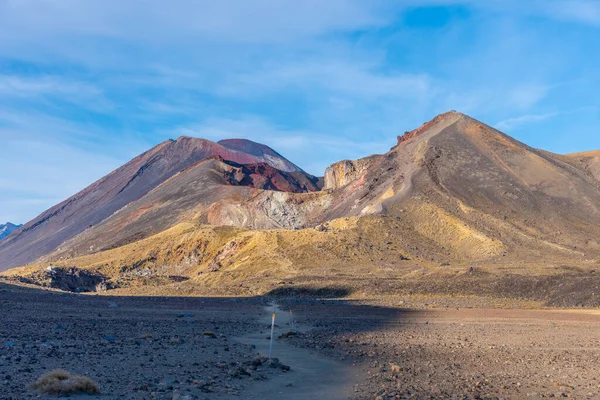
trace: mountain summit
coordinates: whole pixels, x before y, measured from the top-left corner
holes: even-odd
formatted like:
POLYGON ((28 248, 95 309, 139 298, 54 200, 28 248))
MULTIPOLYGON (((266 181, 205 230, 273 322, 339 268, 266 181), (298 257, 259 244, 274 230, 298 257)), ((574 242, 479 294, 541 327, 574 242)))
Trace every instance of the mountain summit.
MULTIPOLYGON (((23 227, 19 234, 0 244, 0 270, 28 263, 55 250, 61 245, 77 235, 102 223, 116 212, 148 195, 162 185, 174 188, 164 200, 169 204, 185 195, 181 192, 192 189, 188 180, 181 184, 173 184, 173 179, 200 175, 201 182, 199 189, 214 201, 219 192, 211 193, 211 185, 216 182, 226 186, 262 186, 266 189, 297 191, 318 191, 318 179, 304 172, 267 146, 244 140, 244 147, 250 149, 251 153, 229 143, 229 147, 208 140, 182 136, 176 140, 167 140, 135 158, 70 198, 46 211, 23 227), (269 176, 258 179, 262 173, 269 176), (283 172, 277 173, 278 168, 284 168, 283 172), (220 164, 215 158, 226 161, 220 164), (240 165, 254 166, 244 168, 240 165)), ((195 204, 185 204, 184 209, 171 210, 172 214, 162 216, 177 223, 180 212, 188 211, 196 205, 208 201, 198 194, 194 198, 195 204)), ((155 221, 147 221, 153 232, 160 227, 167 227, 155 221)), ((140 219, 144 213, 139 211, 133 219, 140 219)))
POLYGON ((0 224, 0 240, 2 240, 21 227, 23 225, 18 225, 8 222, 5 224, 0 224))
POLYGON ((380 276, 400 282, 428 271, 435 277, 459 272, 436 269, 441 265, 485 265, 499 265, 522 273, 526 264, 537 268, 589 263, 600 258, 600 190, 598 153, 559 155, 535 149, 483 123, 456 111, 439 115, 416 129, 402 134, 389 152, 356 160, 344 160, 328 166, 322 179, 309 175, 268 147, 238 138, 217 143, 185 137, 159 145, 29 223, 0 244, 0 266, 4 269, 37 261, 41 267, 49 262, 103 271, 117 288, 140 283, 139 273, 184 277, 206 293, 238 293, 242 286, 256 294, 288 279, 322 284, 326 280, 362 287, 380 276))
POLYGON ((290 162, 278 153, 269 147, 246 139, 227 139, 225 140, 221 140, 217 143, 228 149, 244 153, 250 154, 254 156, 262 158, 267 163, 273 167, 282 171, 289 172, 298 172, 302 171, 299 167, 290 162))

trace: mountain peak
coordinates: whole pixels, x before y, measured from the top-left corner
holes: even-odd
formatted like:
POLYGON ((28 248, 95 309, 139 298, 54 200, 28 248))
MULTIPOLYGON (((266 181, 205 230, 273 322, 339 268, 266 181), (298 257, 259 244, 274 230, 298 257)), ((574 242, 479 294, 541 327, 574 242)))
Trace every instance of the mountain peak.
POLYGON ((269 147, 265 145, 245 138, 231 138, 229 139, 223 139, 218 141, 218 143, 224 145, 228 144, 226 145, 232 144, 230 145, 238 144, 243 145, 241 144, 252 146, 269 147))
POLYGON ((75 196, 47 211, 0 243, 0 269, 38 261, 40 267, 59 262, 108 272, 111 281, 122 287, 149 284, 148 275, 140 276, 140 282, 132 268, 142 268, 163 277, 173 273, 209 290, 222 283, 258 282, 263 270, 248 270, 248 274, 231 273, 248 267, 264 268, 271 283, 255 287, 260 290, 275 286, 283 276, 270 275, 280 270, 288 279, 291 264, 300 277, 304 271, 321 279, 322 272, 338 268, 337 282, 349 276, 344 268, 355 265, 356 271, 381 271, 381 266, 403 273, 426 264, 433 268, 427 275, 437 280, 441 262, 457 265, 510 263, 517 266, 588 262, 600 258, 600 161, 585 154, 564 156, 534 149, 458 111, 440 114, 399 139, 399 145, 384 154, 377 154, 354 161, 341 161, 327 168, 323 181, 301 172, 286 172, 276 166, 294 166, 269 147, 244 139, 223 140, 218 143, 184 136, 143 154, 75 196), (236 229, 217 229, 218 226, 234 226, 236 229))
POLYGON ((4 239, 5 238, 18 229, 23 225, 19 224, 14 224, 10 222, 5 223, 7 224, 0 224, 0 240, 4 239))
POLYGON ((457 111, 452 110, 447 112, 439 114, 431 120, 424 123, 419 127, 411 131, 407 131, 402 135, 397 137, 398 141, 398 145, 405 142, 415 138, 439 125, 443 125, 447 126, 460 120, 469 121, 476 121, 467 115, 457 111))
MULTIPOLYGON (((68 199, 46 211, 28 224, 16 238, 3 241, 0 245, 0 269, 26 264, 45 254, 53 251, 59 246, 85 231, 101 223, 121 209, 141 199, 165 182, 176 175, 201 161, 214 156, 242 165, 248 165, 265 163, 278 170, 289 174, 271 173, 264 182, 257 181, 264 178, 253 172, 253 178, 258 179, 250 186, 257 187, 269 187, 267 179, 279 180, 272 187, 287 187, 285 180, 301 180, 308 191, 310 185, 318 186, 315 177, 310 176, 267 146, 245 140, 226 141, 221 144, 206 139, 182 136, 175 140, 168 140, 143 153, 103 178, 68 199)), ((226 193, 232 184, 220 179, 209 167, 196 169, 207 174, 198 182, 199 187, 194 192, 208 196, 218 195, 218 189, 211 193, 198 189, 215 183, 226 193)), ((205 199, 198 197, 193 204, 202 204, 205 199)), ((176 210, 172 210, 175 216, 171 220, 177 220, 176 210)))
POLYGON ((207 142, 210 142, 210 140, 202 138, 192 137, 194 136, 181 135, 183 136, 179 136, 176 140, 172 140, 175 142, 190 141, 207 142))
POLYGON ((266 145, 255 142, 248 139, 238 138, 230 139, 219 140, 218 144, 228 149, 253 155, 253 156, 265 158, 269 164, 278 169, 287 172, 293 172, 302 171, 299 167, 285 159, 282 155, 266 145))

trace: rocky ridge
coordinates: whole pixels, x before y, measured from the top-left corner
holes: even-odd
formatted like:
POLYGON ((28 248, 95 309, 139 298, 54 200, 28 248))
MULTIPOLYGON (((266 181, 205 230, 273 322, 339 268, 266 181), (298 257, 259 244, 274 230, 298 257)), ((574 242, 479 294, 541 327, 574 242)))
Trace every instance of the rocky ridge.
MULTIPOLYGON (((318 190, 318 179, 302 171, 267 147, 248 141, 243 142, 249 153, 227 147, 207 140, 181 136, 178 140, 168 140, 142 154, 70 198, 46 211, 28 223, 15 235, 0 244, 0 270, 29 263, 40 257, 55 251, 61 245, 87 230, 101 224, 116 212, 141 199, 171 179, 196 166, 198 162, 216 157, 238 165, 263 165, 254 167, 254 171, 242 170, 238 177, 243 186, 264 187, 269 189, 301 191, 318 190), (242 175, 246 172, 250 181, 247 185, 242 175), (287 171, 276 172, 277 167, 283 168, 287 171), (257 177, 263 172, 268 176, 261 178, 257 177)), ((219 171, 217 177, 207 173, 203 178, 212 182, 219 181, 223 187, 229 184, 219 171)), ((176 223, 177 214, 170 217, 176 223)), ((225 168, 235 168, 231 165, 225 168)))
MULTIPOLYGON (((449 112, 404 135, 388 153, 334 164, 325 173, 323 190, 319 190, 321 179, 297 172, 286 172, 264 162, 241 163, 213 155, 185 167, 101 221, 60 244, 29 268, 10 271, 8 275, 21 277, 49 264, 95 270, 107 276, 115 288, 160 291, 153 282, 173 283, 169 276, 180 276, 191 293, 261 294, 279 287, 342 286, 346 294, 387 296, 414 287, 425 293, 523 295, 552 304, 597 304, 600 300, 587 284, 575 297, 549 290, 556 280, 565 279, 571 283, 589 281, 600 258, 600 190, 594 168, 595 154, 563 156, 532 148, 462 113, 449 112), (152 279, 134 273, 148 270, 152 279)), ((246 142, 234 141, 224 143, 253 157, 261 146, 248 151, 246 142)))

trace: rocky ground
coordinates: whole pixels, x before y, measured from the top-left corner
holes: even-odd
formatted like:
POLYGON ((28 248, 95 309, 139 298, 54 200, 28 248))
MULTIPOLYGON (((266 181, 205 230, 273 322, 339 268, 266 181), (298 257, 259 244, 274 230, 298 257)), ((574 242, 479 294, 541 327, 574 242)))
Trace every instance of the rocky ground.
POLYGON ((26 387, 44 373, 59 368, 91 378, 99 385, 101 393, 93 396, 78 395, 73 398, 124 399, 418 399, 492 399, 559 398, 600 399, 600 377, 597 370, 600 357, 600 313, 596 311, 462 308, 473 301, 436 302, 437 307, 413 300, 400 305, 369 302, 297 300, 277 299, 274 354, 281 362, 269 362, 259 356, 267 353, 271 309, 267 298, 222 298, 110 297, 49 292, 0 284, 0 400, 40 398, 40 394, 26 387))
POLYGON ((262 315, 264 306, 260 300, 239 301, 166 298, 113 298, 32 291, 14 291, 2 286, 0 290, 0 400, 37 398, 38 394, 26 388, 43 374, 54 369, 64 369, 74 374, 88 376, 99 384, 101 392, 99 399, 191 399, 238 398, 248 387, 285 372, 285 367, 260 358, 253 345, 240 343, 235 337, 265 329, 256 319, 256 315, 262 315))
POLYGON ((287 304, 304 317, 304 323, 316 326, 313 330, 285 339, 289 343, 317 350, 321 354, 361 369, 361 377, 355 387, 354 399, 500 399, 557 398, 600 399, 600 377, 597 372, 600 358, 600 312, 594 311, 459 309, 416 310, 332 302, 320 303, 295 303, 287 304))

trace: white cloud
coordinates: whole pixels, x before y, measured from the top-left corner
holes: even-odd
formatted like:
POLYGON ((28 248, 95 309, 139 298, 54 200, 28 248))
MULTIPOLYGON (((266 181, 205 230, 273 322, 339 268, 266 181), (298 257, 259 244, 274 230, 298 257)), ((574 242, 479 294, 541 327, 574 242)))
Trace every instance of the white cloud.
POLYGON ((0 74, 0 97, 20 97, 30 99, 33 97, 46 96, 60 97, 73 100, 77 99, 97 97, 103 93, 96 87, 86 83, 56 77, 47 75, 43 76, 25 76, 0 74))
POLYGON ((342 159, 354 159, 388 151, 395 144, 396 136, 391 136, 384 141, 373 140, 369 134, 363 134, 363 140, 359 140, 316 132, 291 129, 274 125, 256 116, 247 116, 239 119, 220 119, 210 118, 202 123, 191 126, 183 126, 172 132, 169 136, 190 136, 206 138, 215 141, 228 138, 243 138, 268 145, 310 173, 318 176, 323 175, 325 168, 331 164, 342 159), (301 164, 297 161, 301 159, 301 164))
POLYGON ((17 224, 25 223, 32 219, 37 211, 41 212, 41 211, 61 202, 65 198, 59 197, 34 198, 30 197, 26 198, 16 197, 10 197, 6 194, 0 200, 0 218, 2 218, 3 223, 9 222, 17 224))
POLYGON ((305 0, 301 1, 243 0, 174 0, 167 2, 160 0, 132 0, 125 2, 109 2, 101 0, 6 0, 0 4, 0 23, 6 30, 34 36, 50 35, 59 36, 71 34, 103 36, 107 38, 149 40, 155 42, 168 42, 183 38, 187 40, 199 37, 247 42, 276 42, 316 36, 334 31, 341 31, 380 25, 389 18, 381 6, 384 2, 377 0, 366 2, 358 0, 305 0))
POLYGON ((540 4, 540 11, 546 13, 553 18, 560 20, 572 21, 599 26, 600 26, 600 1, 596 0, 556 0, 554 1, 544 2, 540 4))
POLYGON ((23 144, 12 149, 14 162, 40 156, 29 175, 0 173, 5 190, 26 190, 20 184, 29 180, 42 191, 28 193, 28 200, 64 198, 113 167, 169 136, 186 134, 214 139, 244 137, 270 145, 313 174, 322 174, 326 166, 343 158, 355 158, 386 151, 395 143, 395 136, 450 108, 469 113, 485 121, 496 120, 503 130, 553 117, 539 109, 564 110, 565 104, 548 104, 549 99, 558 97, 554 82, 571 78, 575 61, 563 55, 569 41, 561 42, 552 31, 531 29, 523 21, 532 16, 597 26, 599 2, 582 0, 367 0, 220 0, 131 0, 123 2, 99 0, 0 0, 0 58, 10 61, 0 66, 0 101, 0 140, 20 138, 23 144), (467 5, 473 14, 437 32, 412 31, 410 27, 394 26, 406 8, 429 5, 467 5), (9 65, 11 61, 38 68, 41 75, 31 76, 9 65), (43 146, 66 160, 55 161, 41 150, 43 146), (75 182, 71 188, 54 179, 54 175, 75 182), (64 108, 55 98, 71 103, 64 108), (62 190, 53 193, 46 183, 62 190))
POLYGON ((41 212, 76 193, 122 164, 124 160, 112 158, 108 156, 91 151, 85 151, 78 148, 57 143, 50 140, 23 140, 13 132, 0 131, 3 149, 2 166, 0 170, 0 190, 2 194, 0 202, 0 220, 21 223, 27 222, 41 212))
POLYGON ((600 2, 597 0, 529 0, 525 1, 519 0, 416 0, 410 2, 413 4, 428 5, 465 5, 490 12, 494 12, 506 15, 521 16, 530 16, 532 15, 545 17, 555 20, 600 26, 600 2))
POLYGON ((521 109, 525 109, 529 108, 533 106, 542 100, 548 93, 549 87, 545 85, 534 85, 528 85, 520 86, 508 91, 508 101, 516 107, 521 109))
POLYGON ((495 124, 496 128, 503 131, 509 131, 517 128, 523 125, 543 121, 555 117, 559 113, 547 113, 545 114, 537 114, 525 115, 506 119, 495 124))
POLYGON ((39 112, 17 111, 0 108, 0 142, 2 146, 2 161, 0 169, 0 219, 18 223, 26 222, 39 214, 44 210, 71 196, 150 147, 149 143, 135 139, 134 135, 121 135, 108 139, 105 131, 97 126, 63 119, 39 112))
POLYGON ((264 70, 255 71, 251 74, 245 74, 234 81, 232 86, 218 89, 222 93, 230 95, 256 93, 257 90, 264 92, 271 90, 280 90, 293 88, 297 90, 312 90, 316 87, 342 95, 359 96, 369 99, 384 97, 389 98, 417 98, 427 95, 430 89, 430 79, 426 74, 384 73, 377 71, 378 65, 371 65, 362 63, 358 60, 331 60, 320 60, 302 61, 274 66, 264 70))

